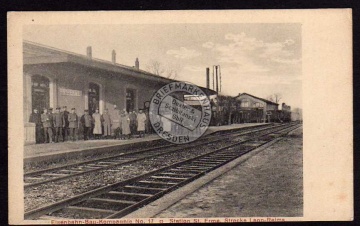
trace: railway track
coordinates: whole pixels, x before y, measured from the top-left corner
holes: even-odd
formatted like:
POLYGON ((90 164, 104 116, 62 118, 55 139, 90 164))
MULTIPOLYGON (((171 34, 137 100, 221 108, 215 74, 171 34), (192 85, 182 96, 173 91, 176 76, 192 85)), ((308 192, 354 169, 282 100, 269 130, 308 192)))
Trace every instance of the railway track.
POLYGON ((291 125, 287 126, 280 126, 271 129, 261 131, 257 136, 250 136, 246 139, 215 150, 208 153, 167 166, 130 179, 99 188, 50 205, 38 208, 25 213, 25 219, 48 219, 52 217, 79 219, 120 218, 133 211, 182 186, 223 165, 263 145, 280 136, 282 136, 299 127, 298 125, 291 125))
POLYGON ((193 143, 181 146, 174 144, 170 144, 148 148, 143 149, 136 151, 105 157, 80 162, 36 171, 30 172, 24 174, 24 188, 27 189, 35 186, 39 186, 48 183, 67 179, 73 177, 102 170, 110 169, 115 167, 140 161, 150 158, 167 154, 178 151, 203 145, 203 143, 210 144, 221 140, 228 139, 238 136, 250 135, 259 132, 275 128, 281 127, 282 125, 258 128, 249 128, 240 132, 234 132, 222 134, 220 136, 216 134, 201 139, 193 143))

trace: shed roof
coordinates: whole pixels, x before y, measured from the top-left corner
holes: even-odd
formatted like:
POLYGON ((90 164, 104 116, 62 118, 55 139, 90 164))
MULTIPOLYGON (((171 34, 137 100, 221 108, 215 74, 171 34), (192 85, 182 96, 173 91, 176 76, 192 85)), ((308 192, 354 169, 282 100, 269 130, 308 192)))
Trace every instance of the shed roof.
POLYGON ((278 105, 280 105, 276 103, 262 98, 258 97, 255 96, 247 93, 239 93, 239 95, 235 97, 235 98, 239 97, 243 95, 247 95, 259 100, 263 101, 269 104, 278 105))

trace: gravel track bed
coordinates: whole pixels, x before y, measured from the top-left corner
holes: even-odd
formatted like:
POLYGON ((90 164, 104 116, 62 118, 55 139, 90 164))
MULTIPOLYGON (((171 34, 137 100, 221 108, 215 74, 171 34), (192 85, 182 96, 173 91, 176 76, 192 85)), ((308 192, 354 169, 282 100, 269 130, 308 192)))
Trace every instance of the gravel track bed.
POLYGON ((179 151, 174 153, 168 154, 121 166, 88 174, 82 175, 64 180, 34 187, 25 190, 24 193, 25 211, 31 210, 41 206, 50 204, 61 200, 66 199, 97 188, 125 180, 178 162, 206 153, 213 151, 215 149, 228 145, 233 142, 225 141, 224 142, 214 143, 184 151, 179 151))
MULTIPOLYGON (((138 143, 132 144, 134 145, 122 149, 119 146, 119 150, 115 150, 106 152, 83 155, 76 157, 61 159, 54 160, 50 162, 48 161, 36 163, 28 163, 24 164, 24 173, 35 171, 42 170, 50 168, 58 167, 70 164, 80 163, 84 161, 113 156, 117 155, 121 153, 127 153, 141 150, 145 148, 149 148, 169 144, 167 141, 161 140, 156 140, 146 144, 146 147, 141 147, 138 143)), ((236 132, 228 132, 220 131, 213 134, 204 137, 215 136, 224 136, 227 134, 232 134, 236 132)), ((246 129, 238 130, 237 132, 241 132, 250 131, 250 127, 246 129)))
POLYGON ((150 148, 157 147, 161 148, 162 146, 160 145, 167 145, 171 144, 167 142, 162 140, 163 141, 156 141, 156 143, 153 143, 144 147, 129 147, 125 149, 121 150, 117 150, 101 153, 96 153, 87 155, 83 155, 75 158, 67 159, 57 159, 56 161, 48 162, 44 162, 33 164, 29 163, 24 165, 24 173, 41 170, 57 167, 66 166, 64 165, 72 164, 81 163, 85 161, 95 160, 100 158, 104 158, 118 155, 122 153, 129 153, 139 151, 150 148))
POLYGON ((121 150, 115 150, 101 153, 97 153, 85 155, 81 155, 77 157, 62 159, 58 159, 50 162, 30 163, 24 164, 24 173, 50 168, 63 166, 69 164, 80 163, 84 161, 113 156, 117 155, 121 153, 127 153, 141 150, 147 148, 155 147, 159 145, 162 145, 169 144, 165 141, 161 140, 162 141, 152 141, 152 143, 148 144, 147 143, 145 147, 129 147, 121 149, 121 147, 118 148, 121 150))

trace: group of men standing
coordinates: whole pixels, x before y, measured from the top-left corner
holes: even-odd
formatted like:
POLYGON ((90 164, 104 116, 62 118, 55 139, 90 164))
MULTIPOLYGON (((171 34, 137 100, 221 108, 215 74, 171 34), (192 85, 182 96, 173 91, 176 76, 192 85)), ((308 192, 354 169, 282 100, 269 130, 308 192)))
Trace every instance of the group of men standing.
POLYGON ((90 115, 88 110, 84 110, 84 114, 79 119, 76 113, 76 109, 72 108, 69 114, 65 105, 62 109, 56 107, 56 112, 52 113, 53 108, 45 109, 41 115, 36 108, 30 116, 29 122, 35 123, 36 127, 36 143, 51 143, 70 140, 75 141, 77 137, 79 126, 82 127, 84 140, 95 139, 99 139, 103 138, 107 139, 112 137, 112 130, 114 130, 115 139, 129 139, 132 135, 139 134, 139 137, 144 137, 147 120, 146 114, 141 110, 137 113, 134 111, 128 114, 125 109, 120 113, 119 128, 112 128, 113 124, 113 121, 107 109, 105 109, 104 114, 100 115, 98 107, 92 115, 90 115))
POLYGON ((71 109, 71 113, 68 112, 66 105, 62 109, 58 107, 54 114, 52 108, 47 109, 43 109, 43 114, 39 114, 38 109, 34 109, 34 112, 30 115, 29 122, 35 123, 35 129, 36 143, 51 143, 70 140, 75 140, 75 136, 78 125, 78 119, 74 108, 71 109))

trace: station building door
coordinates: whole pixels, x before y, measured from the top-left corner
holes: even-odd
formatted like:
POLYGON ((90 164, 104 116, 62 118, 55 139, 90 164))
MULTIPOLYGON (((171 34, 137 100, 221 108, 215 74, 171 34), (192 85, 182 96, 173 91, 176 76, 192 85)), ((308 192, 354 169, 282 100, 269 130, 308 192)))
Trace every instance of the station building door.
POLYGON ((42 113, 44 108, 49 108, 50 103, 49 98, 49 86, 50 82, 49 79, 43 76, 37 75, 33 75, 31 79, 32 85, 32 112, 34 109, 38 109, 38 112, 42 113))
POLYGON ((88 106, 89 114, 92 115, 99 106, 100 93, 100 86, 97 84, 93 83, 89 83, 88 98, 88 106))
POLYGON ((134 110, 135 110, 135 90, 131 89, 126 89, 126 110, 128 113, 134 110))

